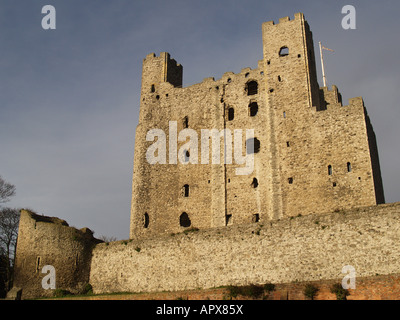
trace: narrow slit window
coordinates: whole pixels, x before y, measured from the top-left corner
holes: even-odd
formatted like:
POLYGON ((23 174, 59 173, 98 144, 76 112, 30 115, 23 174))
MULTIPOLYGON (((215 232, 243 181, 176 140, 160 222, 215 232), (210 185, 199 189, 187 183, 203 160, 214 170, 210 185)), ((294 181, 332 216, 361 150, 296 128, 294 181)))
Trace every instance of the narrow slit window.
POLYGON ((185 184, 183 188, 183 191, 184 197, 189 197, 189 185, 187 184, 185 184))
POLYGON ((188 123, 188 118, 186 115, 183 120, 183 128, 188 128, 189 124, 188 123))
POLYGON ((286 117, 286 112, 284 110, 283 115, 284 120, 286 117))
POLYGON ((333 170, 331 165, 329 165, 328 168, 328 175, 332 176, 331 175, 333 174, 333 170))
POLYGON ((256 116, 258 112, 258 106, 257 102, 251 102, 249 106, 249 115, 252 117, 256 116))
POLYGON ((234 107, 233 109, 232 107, 228 109, 228 120, 230 121, 234 120, 234 107))
POLYGON ((253 214, 252 221, 254 223, 258 223, 260 219, 258 212, 257 214, 253 214))
POLYGON ((230 214, 228 215, 226 215, 226 226, 233 224, 232 223, 232 215, 230 214))
POLYGON ((347 165, 347 170, 348 172, 352 172, 352 167, 350 162, 348 162, 347 165))
POLYGON ((39 271, 40 269, 40 257, 37 257, 36 262, 36 270, 39 271))
POLYGON ((144 228, 148 228, 149 224, 149 216, 147 212, 144 214, 144 228))
POLYGON ((153 85, 155 84, 151 85, 151 93, 154 93, 155 91, 155 85, 153 85))
POLYGON ((187 162, 189 162, 190 158, 190 152, 187 150, 185 150, 184 155, 185 159, 184 157, 185 164, 187 162))

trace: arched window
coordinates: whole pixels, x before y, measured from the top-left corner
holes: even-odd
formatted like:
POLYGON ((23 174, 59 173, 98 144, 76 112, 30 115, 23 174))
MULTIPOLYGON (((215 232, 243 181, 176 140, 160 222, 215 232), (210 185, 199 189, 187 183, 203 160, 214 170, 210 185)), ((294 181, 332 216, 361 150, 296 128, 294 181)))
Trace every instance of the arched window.
POLYGON ((187 213, 185 212, 184 212, 180 215, 179 222, 180 222, 180 226, 184 227, 186 228, 191 226, 191 221, 187 213))
POLYGON ((249 115, 252 117, 256 116, 258 112, 258 106, 257 102, 251 102, 249 105, 249 115))
POLYGON ((282 46, 279 52, 279 56, 281 57, 289 55, 289 50, 287 46, 284 46, 283 48, 282 46))
POLYGON ((253 178, 252 184, 251 185, 253 188, 257 188, 259 183, 258 182, 257 178, 253 178))
POLYGON ((260 150, 260 141, 256 138, 252 138, 247 140, 246 141, 246 150, 247 154, 249 154, 258 153, 260 150))
POLYGON ((149 216, 147 212, 144 214, 144 228, 148 228, 149 224, 149 216))
POLYGON ((251 81, 247 83, 247 93, 250 97, 250 95, 254 95, 258 93, 258 83, 255 81, 251 81))

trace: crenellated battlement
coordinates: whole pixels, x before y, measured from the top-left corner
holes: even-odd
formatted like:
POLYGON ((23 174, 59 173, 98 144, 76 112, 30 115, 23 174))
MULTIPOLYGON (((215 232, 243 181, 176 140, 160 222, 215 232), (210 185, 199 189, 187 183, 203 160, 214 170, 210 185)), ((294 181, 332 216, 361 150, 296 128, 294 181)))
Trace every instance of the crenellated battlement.
POLYGON ((263 23, 263 26, 275 26, 298 20, 300 20, 304 21, 305 19, 305 17, 303 13, 295 13, 294 16, 294 20, 291 20, 289 16, 283 17, 278 20, 279 21, 276 25, 275 22, 273 20, 266 22, 263 23))
POLYGON ((172 59, 169 53, 167 52, 161 52, 158 57, 155 53, 151 53, 147 55, 144 59, 144 61, 150 61, 154 59, 161 59, 161 60, 170 62, 171 64, 177 67, 181 67, 181 64, 177 63, 175 59, 172 59))
POLYGON ((159 56, 154 53, 148 54, 143 60, 142 85, 142 94, 148 91, 148 89, 158 85, 163 82, 168 82, 175 87, 181 87, 183 79, 183 66, 174 59, 173 60, 168 52, 161 52, 159 56))

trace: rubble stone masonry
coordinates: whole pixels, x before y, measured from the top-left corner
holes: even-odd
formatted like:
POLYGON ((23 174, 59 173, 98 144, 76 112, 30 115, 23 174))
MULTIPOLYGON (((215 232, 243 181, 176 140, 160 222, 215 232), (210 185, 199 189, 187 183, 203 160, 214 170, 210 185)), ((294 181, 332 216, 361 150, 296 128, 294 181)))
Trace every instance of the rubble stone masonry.
POLYGON ((144 292, 171 291, 235 285, 273 283, 277 284, 327 280, 343 280, 342 268, 348 264, 356 269, 356 277, 370 277, 380 275, 400 274, 400 203, 395 203, 317 215, 291 217, 266 223, 259 223, 232 226, 167 235, 147 240, 130 240, 98 244, 93 252, 90 276, 90 281, 96 293, 113 292, 144 292))
MULTIPOLYGON (((286 17, 275 23, 271 21, 262 24, 263 53, 256 69, 244 68, 239 73, 227 72, 220 79, 206 78, 200 83, 183 88, 183 67, 167 53, 147 55, 143 61, 139 122, 136 129, 130 231, 130 239, 101 244, 88 229, 77 230, 58 218, 43 217, 27 211, 22 211, 17 246, 15 268, 15 286, 23 288, 23 297, 50 296, 52 292, 41 287, 43 265, 52 265, 56 269, 56 287, 78 293, 89 281, 95 293, 120 292, 155 292, 213 288, 221 286, 271 283, 295 288, 297 283, 342 280, 342 267, 350 265, 355 268, 357 277, 364 279, 380 275, 380 296, 384 296, 385 279, 391 279, 390 290, 397 293, 397 278, 390 275, 400 275, 400 203, 385 204, 376 138, 362 98, 352 98, 344 105, 337 86, 320 88, 317 81, 313 37, 304 15, 298 12, 293 19, 286 17), (250 175, 237 173, 245 165, 236 161, 229 162, 229 148, 219 150, 219 163, 211 162, 211 154, 201 154, 201 130, 214 130, 218 133, 216 139, 211 136, 205 139, 211 151, 213 140, 228 140, 230 132, 234 148, 241 146, 241 155, 255 158, 250 175), (151 146, 164 142, 164 148, 158 148, 157 157, 165 155, 165 162, 151 164, 146 156, 151 146), (188 144, 188 131, 198 135, 198 148, 188 144), (233 141, 235 130, 243 130, 239 141, 233 141), (151 137, 147 134, 155 129, 165 134, 151 137), (247 130, 254 130, 254 136, 246 137, 247 130), (186 161, 182 161, 178 154, 184 155, 186 161)), ((362 297, 369 298, 375 294, 365 285, 362 297)))

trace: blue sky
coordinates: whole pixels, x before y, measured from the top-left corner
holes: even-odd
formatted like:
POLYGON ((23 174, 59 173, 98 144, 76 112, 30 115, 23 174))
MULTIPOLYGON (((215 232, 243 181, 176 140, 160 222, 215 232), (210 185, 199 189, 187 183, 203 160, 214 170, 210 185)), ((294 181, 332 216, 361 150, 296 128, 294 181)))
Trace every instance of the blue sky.
MULTIPOLYGON (((303 12, 313 31, 315 50, 319 41, 336 52, 326 54, 325 59, 328 85, 336 84, 343 95, 345 105, 350 97, 363 96, 369 114, 377 137, 386 198, 387 202, 399 201, 400 171, 398 167, 400 127, 397 122, 400 118, 399 63, 398 65, 400 23, 398 17, 400 3, 396 1, 210 1, 46 0, 0 0, 0 176, 17 187, 17 195, 6 205, 14 207, 28 207, 42 214, 60 217, 77 228, 88 227, 95 231, 95 236, 105 235, 125 239, 129 237, 129 223, 135 130, 138 120, 142 60, 148 54, 166 51, 184 67, 184 86, 191 85, 211 76, 219 79, 227 71, 237 72, 246 67, 255 68, 262 57, 261 22, 273 20, 303 12), (345 30, 341 28, 342 7, 348 4, 354 5, 357 11, 357 30, 345 30), (42 30, 42 6, 52 4, 56 9, 56 30, 42 30)), ((317 65, 320 86, 322 82, 319 59, 317 65)))

